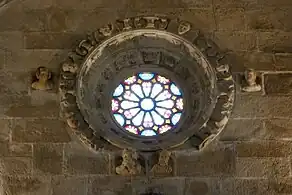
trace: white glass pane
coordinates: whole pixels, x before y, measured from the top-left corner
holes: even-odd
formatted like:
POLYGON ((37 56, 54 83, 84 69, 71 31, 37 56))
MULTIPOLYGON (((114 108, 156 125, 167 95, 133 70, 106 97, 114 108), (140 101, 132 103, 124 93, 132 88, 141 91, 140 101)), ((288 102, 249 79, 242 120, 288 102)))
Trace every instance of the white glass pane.
POLYGON ((169 81, 169 79, 164 78, 166 77, 158 76, 157 79, 160 83, 167 84, 169 81))
POLYGON ((155 124, 158 125, 162 125, 164 123, 164 119, 158 114, 157 115, 156 111, 152 111, 151 113, 155 124))
POLYGON ((112 100, 112 111, 114 112, 118 110, 119 104, 117 100, 112 100))
POLYGON ((149 98, 146 98, 142 100, 141 103, 141 108, 144 110, 149 111, 153 109, 154 108, 154 104, 153 100, 149 98))
POLYGON ((166 108, 170 108, 168 109, 173 108, 174 104, 174 101, 172 100, 164 100, 166 101, 157 102, 157 106, 163 107, 166 108))
POLYGON ((130 101, 127 101, 125 100, 121 102, 121 107, 124 109, 128 109, 133 108, 138 106, 138 103, 130 101))
POLYGON ((136 82, 137 79, 136 76, 131 76, 133 77, 130 77, 124 81, 126 84, 134 84, 132 83, 136 82))
POLYGON ((113 94, 113 96, 119 96, 123 93, 124 89, 122 85, 120 84, 115 90, 113 94))
POLYGON ((166 132, 171 129, 171 126, 167 125, 165 125, 159 128, 159 133, 161 134, 166 132))
POLYGON ((170 88, 172 93, 176 95, 181 95, 181 93, 179 89, 175 84, 171 84, 170 88))
POLYGON ((155 98, 156 101, 160 101, 168 99, 172 96, 169 92, 169 91, 166 90, 164 91, 155 98))
POLYGON ((152 83, 148 82, 143 82, 142 84, 142 88, 146 97, 148 97, 150 94, 152 86, 152 83))
POLYGON ((175 126, 177 124, 180 119, 181 115, 181 113, 177 113, 175 114, 174 114, 171 120, 171 121, 175 126))
POLYGON ((146 80, 151 80, 154 76, 154 74, 152 73, 140 73, 139 76, 141 79, 146 80))
POLYGON ((125 121, 122 115, 118 114, 114 114, 114 116, 117 122, 122 126, 125 124, 125 121))
POLYGON ((145 97, 144 96, 142 89, 142 87, 140 85, 136 84, 135 84, 131 86, 131 90, 141 98, 145 97))
POLYGON ((128 119, 132 119, 140 110, 140 108, 132 108, 134 109, 126 110, 124 113, 125 117, 128 119))
POLYGON ((153 88, 152 89, 150 97, 153 98, 155 98, 163 89, 164 88, 160 85, 162 84, 154 84, 153 88))
POLYGON ((144 130, 141 134, 141 135, 146 136, 154 136, 157 134, 152 130, 144 130))
POLYGON ((140 111, 137 116, 136 116, 132 119, 132 123, 136 126, 140 126, 142 123, 142 122, 144 115, 144 111, 140 111))
POLYGON ((177 100, 176 103, 176 107, 181 110, 183 109, 183 99, 181 98, 177 100))
POLYGON ((148 111, 145 115, 145 116, 144 120, 143 125, 145 128, 149 128, 153 126, 154 125, 153 122, 152 118, 149 112, 148 111))
POLYGON ((129 91, 126 91, 123 96, 125 99, 135 101, 139 101, 139 98, 133 93, 129 91))
POLYGON ((172 112, 169 110, 162 108, 156 107, 155 109, 158 113, 166 118, 169 118, 172 112))
POLYGON ((130 132, 136 134, 138 134, 137 128, 133 126, 129 126, 131 125, 127 126, 126 125, 125 129, 130 132))

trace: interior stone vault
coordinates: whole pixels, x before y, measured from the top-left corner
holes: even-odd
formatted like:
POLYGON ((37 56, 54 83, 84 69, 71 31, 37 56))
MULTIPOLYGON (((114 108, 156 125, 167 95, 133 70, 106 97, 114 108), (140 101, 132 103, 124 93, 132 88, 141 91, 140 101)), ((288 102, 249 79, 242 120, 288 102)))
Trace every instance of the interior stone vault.
MULTIPOLYGON (((292 0, 95 0, 0 0, 0 195, 144 195, 149 194, 172 195, 292 195, 292 138, 292 95, 292 0), (184 104, 181 122, 173 126, 173 132, 153 138, 139 138, 121 131, 123 123, 111 122, 112 116, 105 110, 109 108, 111 87, 132 74, 137 74, 143 72, 154 71, 176 82, 183 92, 184 104)), ((175 107, 170 112, 177 113, 180 107, 175 107)), ((173 96, 171 101, 176 101, 181 96, 173 96)), ((166 119, 168 125, 177 123, 166 119)))

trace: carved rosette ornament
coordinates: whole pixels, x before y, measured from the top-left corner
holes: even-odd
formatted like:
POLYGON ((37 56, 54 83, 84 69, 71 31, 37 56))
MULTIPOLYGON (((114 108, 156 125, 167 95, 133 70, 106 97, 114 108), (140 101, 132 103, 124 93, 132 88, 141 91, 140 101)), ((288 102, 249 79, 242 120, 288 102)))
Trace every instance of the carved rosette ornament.
POLYGON ((234 99, 234 82, 225 56, 213 42, 205 36, 189 22, 154 16, 140 16, 116 21, 101 28, 91 34, 88 34, 86 39, 81 41, 77 48, 69 56, 62 66, 60 82, 61 107, 69 127, 87 144, 97 150, 104 147, 104 145, 110 143, 122 148, 130 148, 142 151, 153 151, 178 146, 189 140, 195 148, 200 149, 212 140, 225 126, 232 110, 234 99), (121 127, 114 118, 112 112, 112 94, 121 81, 141 72, 154 72, 158 75, 162 75, 174 81, 182 92, 184 109, 180 121, 174 128, 163 134, 154 136, 141 136, 130 133, 121 127))

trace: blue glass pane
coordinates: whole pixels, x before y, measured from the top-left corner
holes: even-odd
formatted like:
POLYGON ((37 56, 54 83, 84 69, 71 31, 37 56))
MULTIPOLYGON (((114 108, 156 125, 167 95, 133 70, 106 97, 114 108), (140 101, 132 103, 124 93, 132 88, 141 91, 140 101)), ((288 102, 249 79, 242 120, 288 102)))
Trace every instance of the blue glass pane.
POLYGON ((152 89, 150 97, 153 98, 155 98, 163 89, 162 85, 160 84, 154 84, 153 88, 152 89))
POLYGON ((175 95, 181 95, 181 91, 179 89, 175 84, 171 84, 170 88, 171 92, 175 95))
POLYGON ((152 111, 151 113, 155 124, 159 126, 163 124, 164 123, 164 119, 158 114, 157 115, 156 111, 152 111))
POLYGON ((140 85, 136 84, 135 84, 131 86, 131 90, 141 98, 145 97, 144 96, 142 89, 142 87, 140 85))
POLYGON ((135 116, 132 120, 132 121, 135 126, 139 126, 143 123, 142 122, 144 115, 145 112, 144 111, 140 111, 137 116, 135 116))
POLYGON ((123 93, 124 89, 122 85, 120 84, 115 90, 113 94, 113 96, 116 96, 114 97, 119 96, 123 93))
POLYGON ((173 122, 173 125, 176 125, 180 119, 181 115, 181 113, 176 113, 176 115, 175 113, 171 119, 172 124, 173 122))
POLYGON ((118 114, 114 114, 114 117, 118 123, 122 126, 124 126, 125 122, 125 120, 122 115, 118 114))
POLYGON ((140 73, 139 76, 141 79, 146 80, 151 80, 154 76, 154 74, 152 73, 140 73))
POLYGON ((151 130, 144 130, 141 134, 141 135, 146 136, 155 136, 156 135, 155 131, 151 130))
POLYGON ((122 109, 128 109, 133 108, 138 106, 139 104, 135 102, 129 101, 123 100, 125 101, 122 101, 121 105, 122 109))

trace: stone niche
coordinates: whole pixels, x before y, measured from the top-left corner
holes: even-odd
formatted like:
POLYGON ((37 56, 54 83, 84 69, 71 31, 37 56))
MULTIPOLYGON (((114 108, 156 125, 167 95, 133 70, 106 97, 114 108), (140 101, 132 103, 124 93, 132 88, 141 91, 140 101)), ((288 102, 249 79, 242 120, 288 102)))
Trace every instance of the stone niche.
POLYGON ((87 145, 95 150, 109 150, 123 148, 143 152, 153 152, 164 149, 171 150, 194 148, 200 150, 213 139, 223 129, 229 118, 234 99, 234 82, 224 55, 215 44, 198 30, 194 28, 195 25, 187 21, 153 16, 140 16, 115 21, 88 35, 86 39, 82 40, 74 52, 70 53, 68 58, 62 65, 60 82, 61 108, 69 126, 76 135, 87 145), (160 88, 164 96, 160 100, 150 97, 153 93, 160 93, 160 88), (139 96, 137 88, 141 88, 144 95, 139 96), (162 107, 166 111, 162 113, 157 111, 158 107, 162 107), (138 109, 138 113, 129 113, 132 108, 138 109), (146 92, 148 87, 151 92, 146 92), (141 117, 135 117, 141 113, 141 117))

